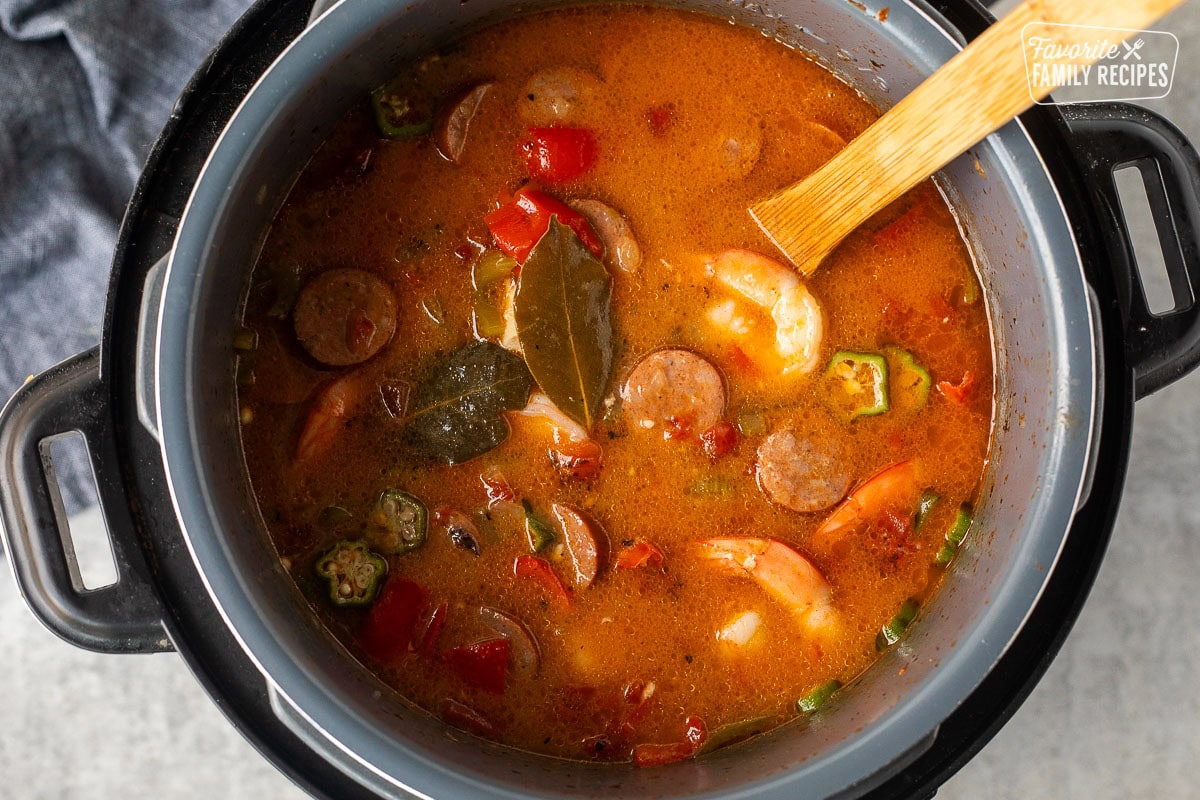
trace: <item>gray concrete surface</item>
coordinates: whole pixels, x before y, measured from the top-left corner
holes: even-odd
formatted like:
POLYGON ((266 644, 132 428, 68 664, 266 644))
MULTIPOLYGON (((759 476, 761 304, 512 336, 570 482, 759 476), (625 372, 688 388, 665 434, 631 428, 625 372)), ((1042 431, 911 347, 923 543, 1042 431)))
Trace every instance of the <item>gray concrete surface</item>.
MULTIPOLYGON (((938 793, 940 798, 1127 800, 1131 798, 1200 798, 1200 580, 1200 374, 1195 374, 1138 404, 1129 480, 1112 544, 1090 600, 1059 657, 1024 706, 990 744, 938 793)), ((175 656, 108 657, 79 652, 41 629, 23 607, 6 574, 0 577, 0 671, 6 688, 0 700, 0 800, 101 800, 133 798, 183 799, 302 798, 302 794, 258 756, 227 723, 175 656)), ((1200 143, 1200 4, 1192 3, 1157 27, 1178 33, 1181 41, 1177 82, 1169 98, 1148 104, 1170 116, 1195 141, 1200 143)))

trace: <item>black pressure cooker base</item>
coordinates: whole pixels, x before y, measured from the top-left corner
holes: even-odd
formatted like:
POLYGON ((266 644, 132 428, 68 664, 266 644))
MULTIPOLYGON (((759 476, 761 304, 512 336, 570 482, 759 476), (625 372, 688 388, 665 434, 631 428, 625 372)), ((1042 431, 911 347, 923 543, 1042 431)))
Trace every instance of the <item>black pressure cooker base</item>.
MULTIPOLYGON (((115 461, 121 465, 120 480, 107 480, 99 488, 106 509, 125 508, 137 533, 169 618, 164 621, 173 644, 226 716, 266 758, 314 797, 342 800, 377 797, 309 748, 278 720, 270 704, 265 680, 237 644, 212 603, 183 542, 166 487, 158 444, 139 423, 133 388, 139 302, 147 271, 170 250, 184 206, 208 153, 229 118, 257 78, 307 23, 312 0, 259 0, 227 34, 183 93, 149 158, 123 221, 115 256, 107 306, 101 364, 102 384, 112 397, 115 461)), ((1124 314, 1115 299, 1100 309, 1107 382, 1095 479, 1089 501, 1079 510, 1045 591, 1017 639, 979 688, 942 724, 925 751, 867 795, 871 798, 928 797, 988 742, 1025 699, 1060 648, 1090 589, 1109 540, 1125 475, 1135 391, 1123 344, 1124 314)), ((1066 124, 1054 108, 1037 107, 1022 117, 1049 167, 1071 215, 1088 276, 1100 297, 1118 298, 1113 277, 1114 255, 1098 237, 1094 207, 1066 139, 1066 124)), ((992 20, 981 5, 940 1, 931 3, 970 40, 992 20)))

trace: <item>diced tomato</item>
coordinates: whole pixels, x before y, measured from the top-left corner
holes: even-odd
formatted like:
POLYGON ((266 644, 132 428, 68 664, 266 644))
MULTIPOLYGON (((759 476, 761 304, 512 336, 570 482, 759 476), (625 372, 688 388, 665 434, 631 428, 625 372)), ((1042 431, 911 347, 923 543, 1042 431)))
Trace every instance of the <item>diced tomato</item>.
POLYGON ((637 681, 626 686, 624 696, 627 703, 632 706, 619 728, 620 732, 626 737, 633 736, 637 725, 649 714, 652 707, 652 701, 657 686, 652 682, 647 684, 637 681))
POLYGON ((548 127, 544 128, 529 128, 519 145, 519 151, 523 159, 526 170, 533 179, 546 184, 556 184, 576 180, 590 171, 595 165, 598 158, 599 150, 594 133, 590 129, 565 127, 548 127))
POLYGON ((631 546, 625 548, 618 553, 615 562, 617 567, 621 569, 634 569, 647 564, 654 567, 661 567, 664 562, 664 554, 654 545, 641 539, 631 546))
POLYGON ((927 206, 925 202, 919 201, 894 220, 875 232, 874 239, 877 246, 887 246, 892 245, 907 237, 927 214, 927 206))
POLYGON ((599 444, 592 440, 587 439, 579 442, 566 442, 553 448, 549 452, 551 460, 561 476, 566 480, 589 483, 598 477, 602 464, 602 450, 599 444))
POLYGON ((736 345, 731 345, 729 352, 729 359, 732 365, 738 370, 744 373, 758 373, 758 367, 752 359, 741 348, 736 345))
POLYGON ((689 716, 686 721, 685 738, 683 742, 667 744, 639 744, 633 748, 633 762, 639 767, 655 766, 685 760, 693 757, 699 750, 708 734, 703 720, 695 716, 689 716))
POLYGON ((676 118, 676 110, 673 103, 664 103, 650 109, 646 114, 646 120, 652 135, 658 138, 664 137, 674 125, 676 118))
POLYGON ((448 603, 444 601, 435 608, 429 618, 417 649, 424 656, 432 656, 436 649, 437 641, 444 626, 448 609, 448 603))
POLYGON ((965 403, 975 382, 975 377, 973 372, 969 370, 964 373, 962 380, 957 384, 953 384, 947 381, 941 381, 937 382, 936 386, 939 392, 948 399, 959 404, 965 403))
POLYGON ((738 439, 737 429, 727 421, 721 421, 700 435, 701 444, 704 451, 709 458, 714 460, 729 453, 736 447, 738 439))
POLYGON ((507 666, 510 648, 509 640, 502 638, 497 638, 447 650, 442 657, 443 661, 470 686, 494 694, 501 694, 505 691, 507 666))
POLYGON ((517 557, 514 564, 514 573, 518 578, 531 579, 539 583, 551 598, 568 606, 571 599, 571 593, 549 563, 541 558, 529 555, 517 557))
POLYGON ((497 726, 476 710, 458 701, 448 698, 442 701, 440 709, 440 716, 446 723, 482 736, 493 736, 497 731, 497 726))
POLYGON ((958 318, 959 312, 953 308, 943 295, 939 294, 930 297, 929 302, 930 311, 934 319, 944 324, 951 322, 958 318))
POLYGON ((885 508, 880 514, 877 521, 880 526, 884 529, 900 544, 905 544, 912 525, 912 516, 903 514, 892 508, 885 508))
POLYGON ((584 217, 559 200, 543 191, 526 186, 518 190, 510 202, 485 215, 484 220, 498 248, 521 264, 525 263, 529 253, 548 229, 551 216, 556 216, 560 222, 573 230, 583 244, 598 258, 602 258, 604 251, 603 243, 584 217))
POLYGON ((503 475, 498 469, 493 468, 488 472, 480 475, 480 480, 484 487, 487 496, 489 509, 501 504, 513 501, 517 494, 503 475))
POLYGON ((696 413, 687 413, 689 414, 668 417, 665 421, 664 430, 664 438, 671 440, 683 440, 691 438, 696 420, 696 413))
POLYGON ((375 335, 377 327, 374 321, 361 309, 355 308, 347 315, 346 324, 346 347, 352 353, 360 353, 366 351, 375 335))
POLYGON ((397 661, 407 653, 412 642, 415 629, 423 613, 427 600, 427 593, 421 586, 409 580, 393 577, 385 586, 369 613, 359 639, 361 646, 368 656, 380 662, 391 663, 397 661))

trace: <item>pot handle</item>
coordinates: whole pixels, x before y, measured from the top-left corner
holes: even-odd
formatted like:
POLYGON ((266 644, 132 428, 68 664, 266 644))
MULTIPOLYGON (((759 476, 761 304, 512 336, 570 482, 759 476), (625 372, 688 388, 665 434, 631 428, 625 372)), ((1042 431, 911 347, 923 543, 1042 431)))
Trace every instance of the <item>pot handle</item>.
POLYGON ((1127 274, 1118 276, 1118 293, 1125 309, 1127 357, 1134 370, 1136 398, 1144 397, 1173 382, 1200 364, 1200 155, 1184 135, 1164 117, 1141 107, 1122 102, 1066 104, 1060 110, 1069 128, 1081 167, 1090 179, 1091 190, 1106 217, 1101 227, 1109 249, 1128 266, 1127 274), (1158 315, 1150 311, 1136 266, 1136 258, 1114 178, 1115 169, 1135 166, 1142 176, 1171 287, 1174 308, 1158 315))
POLYGON ((124 509, 104 507, 104 491, 98 493, 118 575, 117 582, 102 588, 86 589, 81 579, 51 455, 51 442, 66 433, 79 432, 85 439, 93 476, 101 487, 119 479, 117 456, 111 441, 111 425, 105 385, 100 376, 98 347, 73 357, 25 383, 0 412, 0 518, 15 580, 30 609, 47 628, 70 643, 87 650, 109 653, 161 652, 173 649, 162 624, 162 612, 131 520, 124 509))

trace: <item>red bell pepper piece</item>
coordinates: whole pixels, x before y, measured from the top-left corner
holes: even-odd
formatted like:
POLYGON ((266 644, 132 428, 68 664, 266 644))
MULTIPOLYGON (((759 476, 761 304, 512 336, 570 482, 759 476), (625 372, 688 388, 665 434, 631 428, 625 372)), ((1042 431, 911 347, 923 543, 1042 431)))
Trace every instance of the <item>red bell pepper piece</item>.
POLYGON ((959 384, 953 384, 948 381, 941 381, 937 382, 936 386, 939 392, 948 399, 956 403, 961 404, 966 401, 975 382, 975 377, 973 371, 967 370, 959 384))
POLYGON ((448 603, 444 601, 434 609, 429 618, 425 629, 421 637, 418 649, 421 654, 427 656, 432 656, 435 652, 438 638, 444 626, 448 609, 448 603))
POLYGON ((617 567, 621 569, 634 569, 647 564, 656 567, 661 567, 664 561, 664 556, 660 549, 648 542, 640 540, 631 546, 625 548, 618 554, 615 562, 617 567))
POLYGON ((419 585, 407 579, 393 578, 387 582, 376 602, 370 610, 358 641, 367 655, 378 661, 388 663, 397 661, 407 653, 412 642, 415 628, 423 613, 427 600, 427 592, 419 585))
POLYGON ((686 721, 685 738, 683 742, 667 744, 639 744, 633 748, 633 761, 639 767, 655 766, 689 759, 697 754, 707 735, 705 724, 699 717, 689 716, 686 721))
POLYGON ((514 573, 517 577, 534 580, 542 586, 552 599, 560 601, 565 605, 569 605, 571 598, 570 592, 549 563, 542 559, 529 555, 517 557, 514 564, 514 573))
POLYGON ((595 166, 599 151, 594 132, 584 128, 558 127, 537 128, 530 127, 518 147, 527 172, 533 179, 546 184, 556 184, 576 180, 587 173, 595 166))
POLYGON ((602 258, 604 251, 603 243, 584 217, 559 200, 543 191, 527 186, 518 190, 510 203, 502 205, 485 216, 484 220, 498 248, 521 264, 525 263, 529 253, 548 229, 551 216, 555 216, 575 233, 583 244, 598 258, 602 258))
POLYGON ((453 670, 470 686, 495 694, 503 694, 506 683, 506 672, 510 648, 509 640, 502 638, 496 638, 461 647, 457 647, 445 652, 442 657, 445 663, 453 670))
POLYGON ((732 451, 737 446, 738 436, 736 428, 728 422, 722 420, 700 435, 701 444, 704 451, 709 458, 714 460, 732 451))
POLYGON ((589 483, 598 477, 602 464, 602 448, 594 440, 587 439, 577 442, 567 442, 556 446, 549 451, 550 459, 561 476, 566 480, 589 483))

